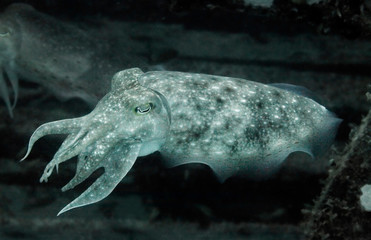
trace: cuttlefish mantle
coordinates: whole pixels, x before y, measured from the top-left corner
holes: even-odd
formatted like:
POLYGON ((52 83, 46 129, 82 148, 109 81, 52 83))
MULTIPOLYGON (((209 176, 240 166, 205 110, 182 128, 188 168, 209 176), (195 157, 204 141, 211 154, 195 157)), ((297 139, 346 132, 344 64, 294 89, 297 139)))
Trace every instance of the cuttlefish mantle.
POLYGON ((267 85, 241 79, 201 74, 164 71, 159 71, 143 73, 139 68, 133 68, 116 73, 112 81, 111 91, 101 100, 90 114, 79 118, 56 121, 42 125, 31 136, 27 153, 24 159, 28 156, 34 143, 40 138, 49 134, 69 134, 46 168, 40 180, 45 182, 59 164, 73 157, 78 156, 76 176, 61 190, 65 191, 73 188, 86 179, 98 168, 103 167, 105 171, 86 191, 60 211, 59 215, 68 210, 97 202, 108 196, 132 167, 137 157, 147 155, 156 151, 160 152, 166 164, 170 167, 188 163, 203 163, 208 165, 222 181, 233 175, 241 175, 254 179, 264 179, 274 174, 290 153, 301 151, 315 157, 322 153, 331 145, 341 120, 337 118, 323 106, 306 96, 304 88, 283 84, 267 85))

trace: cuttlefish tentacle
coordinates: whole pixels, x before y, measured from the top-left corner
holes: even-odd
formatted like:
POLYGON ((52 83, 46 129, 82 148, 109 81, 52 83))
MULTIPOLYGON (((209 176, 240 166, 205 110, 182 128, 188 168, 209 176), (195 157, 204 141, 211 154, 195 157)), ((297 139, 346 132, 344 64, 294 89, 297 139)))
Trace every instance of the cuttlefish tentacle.
POLYGON ((0 94, 4 101, 8 110, 10 116, 13 117, 13 110, 17 102, 18 94, 18 80, 16 64, 16 60, 21 40, 20 36, 18 33, 18 26, 16 22, 11 21, 2 15, 0 21, 0 66, 1 70, 0 75, 0 94), (9 87, 12 89, 13 101, 11 101, 10 93, 8 91, 9 87))
POLYGON ((91 145, 83 152, 79 154, 77 166, 75 176, 61 189, 63 192, 69 190, 73 188, 88 178, 98 167, 99 163, 99 159, 98 159, 91 154, 92 151, 94 151, 94 147, 96 147, 96 145, 91 145))
POLYGON ((67 139, 65 140, 66 144, 63 146, 56 152, 55 157, 60 158, 66 159, 66 160, 71 158, 77 155, 81 152, 81 150, 85 148, 89 145, 94 142, 98 139, 107 131, 107 127, 99 127, 93 130, 89 130, 89 128, 84 128, 80 130, 78 134, 73 138, 67 141, 67 139))
MULTIPOLYGON (((59 163, 63 162, 61 161, 56 157, 57 155, 57 153, 56 153, 53 158, 46 166, 44 170, 44 172, 41 178, 40 177, 40 182, 47 182, 48 178, 52 173, 53 168, 56 167, 56 170, 58 174, 58 169, 59 163)), ((69 134, 62 144, 60 148, 61 149, 66 147, 71 141, 71 140, 75 138, 78 133, 79 132, 77 132, 69 134)), ((68 160, 67 158, 66 160, 68 160)))
POLYGON ((84 127, 84 128, 80 130, 77 134, 70 135, 63 143, 52 159, 45 168, 44 173, 40 179, 40 182, 46 181, 51 174, 55 166, 58 172, 58 166, 59 164, 68 160, 78 155, 85 149, 90 145, 98 140, 107 130, 105 127, 101 127, 94 130, 89 131, 89 129, 84 127))
MULTIPOLYGON (((53 158, 48 164, 45 169, 43 174, 40 179, 40 182, 44 181, 47 182, 48 177, 52 174, 52 170, 53 170, 55 166, 57 170, 59 164, 68 160, 78 155, 78 163, 82 162, 87 157, 81 158, 91 153, 95 158, 96 160, 98 156, 100 160, 106 153, 107 147, 99 146, 100 149, 97 149, 98 144, 94 143, 95 142, 99 143, 101 141, 97 141, 98 136, 96 135, 91 136, 88 134, 81 134, 82 138, 76 138, 76 135, 71 137, 70 139, 66 139, 64 143, 57 152, 53 158)), ((95 162, 90 158, 89 167, 95 167, 95 162)), ((78 164, 78 170, 81 164, 78 164)), ((96 167, 92 171, 92 172, 96 170, 96 167)), ((97 132, 102 132, 101 130, 97 132)))
POLYGON ((124 141, 122 144, 118 144, 112 151, 110 151, 103 166, 105 170, 104 174, 97 179, 92 185, 77 198, 61 210, 58 214, 59 215, 71 209, 83 206, 97 202, 103 199, 109 195, 121 180, 125 177, 128 172, 132 167, 139 153, 141 146, 141 144, 126 145, 124 141))
POLYGON ((75 176, 62 188, 62 191, 66 191, 73 188, 88 178, 94 171, 100 167, 104 166, 101 162, 105 157, 113 151, 116 151, 114 147, 122 141, 124 141, 126 145, 129 144, 136 144, 139 142, 134 139, 126 139, 116 135, 113 133, 108 133, 103 139, 99 140, 95 143, 88 146, 79 154, 78 159, 77 167, 75 176))
MULTIPOLYGON (((8 88, 4 78, 2 69, 0 69, 0 94, 4 101, 8 110, 10 117, 13 118, 12 104, 11 104, 9 95, 8 90, 8 88)), ((0 68, 2 68, 1 65, 0 68)))
POLYGON ((82 117, 78 118, 68 119, 56 121, 44 124, 37 128, 30 138, 28 146, 28 149, 25 155, 21 160, 22 161, 27 158, 30 153, 35 142, 41 138, 47 135, 54 134, 66 134, 75 132, 79 129, 80 129, 85 117, 82 117))
POLYGON ((105 158, 108 153, 114 149, 115 144, 122 140, 117 137, 117 140, 112 142, 114 145, 108 144, 108 139, 112 137, 109 134, 101 140, 98 140, 95 144, 91 144, 91 145, 87 147, 79 154, 77 167, 75 176, 62 188, 62 191, 66 191, 74 187, 82 182, 90 176, 94 171, 100 167, 101 159, 105 158))
POLYGON ((16 74, 13 69, 14 69, 14 63, 9 63, 1 66, 0 67, 0 94, 4 101, 11 117, 13 117, 13 110, 15 107, 17 102, 18 96, 18 78, 16 74), (12 87, 14 98, 13 103, 11 103, 10 98, 10 96, 8 90, 8 86, 4 77, 4 71, 10 83, 11 89, 12 87))
POLYGON ((11 106, 12 111, 15 107, 17 103, 18 96, 19 82, 18 78, 14 70, 15 69, 14 65, 14 61, 7 64, 5 64, 4 67, 5 72, 11 85, 13 92, 13 98, 14 98, 13 103, 11 106))

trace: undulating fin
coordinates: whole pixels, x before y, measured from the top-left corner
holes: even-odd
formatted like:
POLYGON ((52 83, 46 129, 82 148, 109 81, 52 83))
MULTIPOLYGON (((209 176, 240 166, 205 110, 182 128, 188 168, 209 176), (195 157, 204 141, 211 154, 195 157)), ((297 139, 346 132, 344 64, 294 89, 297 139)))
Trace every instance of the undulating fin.
POLYGON ((312 147, 312 151, 314 155, 315 156, 319 156, 326 152, 333 143, 335 138, 337 134, 337 131, 339 126, 343 120, 339 118, 337 118, 335 114, 329 111, 328 110, 327 114, 320 127, 317 131, 313 133, 312 139, 313 139, 312 147))
MULTIPOLYGON (((327 111, 322 122, 322 125, 318 127, 318 128, 313 134, 312 139, 308 146, 310 146, 309 151, 305 151, 313 156, 319 156, 325 152, 329 148, 333 142, 336 136, 337 130, 339 126, 343 119, 337 118, 335 114, 328 110, 327 111)), ((274 87, 275 87, 295 93, 295 94, 309 98, 321 104, 321 100, 315 93, 308 89, 304 87, 285 83, 275 83, 273 84, 267 84, 274 87)))
POLYGON ((321 104, 322 101, 321 100, 314 92, 310 90, 305 87, 291 84, 285 83, 273 83, 267 85, 271 86, 285 90, 295 93, 295 94, 309 98, 321 104))

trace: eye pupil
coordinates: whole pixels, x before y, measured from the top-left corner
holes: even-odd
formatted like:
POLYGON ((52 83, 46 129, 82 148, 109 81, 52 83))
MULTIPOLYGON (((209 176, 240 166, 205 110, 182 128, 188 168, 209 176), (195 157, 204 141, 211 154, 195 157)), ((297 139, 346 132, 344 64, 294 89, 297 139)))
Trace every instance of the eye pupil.
POLYGON ((145 114, 151 111, 151 109, 155 106, 151 103, 147 103, 147 104, 142 105, 135 108, 136 113, 141 114, 145 114))

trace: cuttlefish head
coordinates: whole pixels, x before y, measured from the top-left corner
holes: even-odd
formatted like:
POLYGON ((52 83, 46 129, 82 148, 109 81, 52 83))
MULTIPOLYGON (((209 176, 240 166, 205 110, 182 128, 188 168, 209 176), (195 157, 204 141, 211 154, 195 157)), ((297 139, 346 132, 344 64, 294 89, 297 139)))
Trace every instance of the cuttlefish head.
POLYGON ((45 169, 40 181, 47 181, 54 168, 58 169, 58 164, 68 160, 74 156, 78 156, 76 173, 72 180, 62 188, 62 192, 72 188, 86 179, 99 168, 103 167, 105 171, 86 191, 60 211, 58 215, 71 209, 100 201, 111 193, 115 187, 130 170, 138 156, 143 156, 158 150, 165 141, 170 127, 171 119, 168 104, 164 96, 160 93, 140 85, 137 79, 143 72, 136 68, 119 72, 113 78, 111 91, 99 102, 94 110, 89 114, 80 118, 63 120, 44 124, 37 129, 31 137, 28 150, 25 158, 27 157, 35 141, 48 134, 69 134, 45 169))
POLYGON ((12 118, 14 113, 12 111, 15 107, 18 96, 18 78, 16 74, 15 64, 15 60, 19 49, 21 44, 21 39, 19 31, 19 27, 14 21, 10 21, 7 17, 1 15, 0 20, 0 95, 3 99, 5 103, 9 113, 12 118), (13 102, 11 102, 10 97, 8 90, 8 84, 12 88, 13 94, 13 102))

